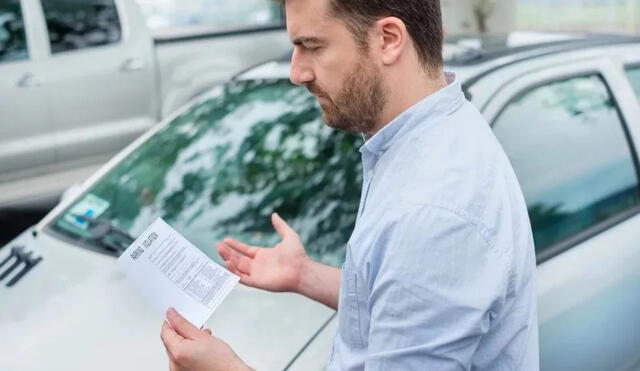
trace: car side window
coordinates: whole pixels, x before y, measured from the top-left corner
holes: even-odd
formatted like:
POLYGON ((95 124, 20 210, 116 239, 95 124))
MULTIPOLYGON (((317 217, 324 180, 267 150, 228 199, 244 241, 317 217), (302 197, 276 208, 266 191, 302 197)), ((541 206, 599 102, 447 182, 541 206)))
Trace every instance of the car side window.
POLYGON ((511 161, 522 187, 527 204, 538 254, 581 233, 608 221, 640 203, 637 169, 624 124, 614 100, 601 76, 595 75, 575 77, 540 85, 519 95, 507 105, 494 122, 494 130, 511 161))
POLYGON ((23 60, 28 58, 27 41, 21 6, 19 0, 6 0, 0 2, 0 63, 19 60, 23 60))
POLYGON ((284 18, 281 5, 271 0, 212 0, 208 1, 196 0, 172 0, 160 2, 156 0, 139 0, 139 4, 148 21, 148 25, 152 30, 173 31, 188 30, 192 29, 199 32, 211 33, 240 31, 268 26, 284 26, 284 18))
POLYGON ((627 68, 627 75, 629 79, 639 101, 640 101, 640 66, 635 66, 637 67, 631 67, 627 68))
POLYGON ((42 0, 42 5, 46 21, 52 54, 116 43, 121 40, 121 26, 114 0, 89 0, 85 1, 73 0, 42 0))

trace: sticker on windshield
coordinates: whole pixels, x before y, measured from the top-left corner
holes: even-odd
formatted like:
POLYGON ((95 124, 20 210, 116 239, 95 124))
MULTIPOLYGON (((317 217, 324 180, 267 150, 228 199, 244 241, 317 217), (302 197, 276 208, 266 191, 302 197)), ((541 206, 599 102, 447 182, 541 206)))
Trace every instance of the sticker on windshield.
POLYGON ((93 218, 97 218, 105 212, 110 206, 109 202, 92 194, 87 194, 85 197, 66 213, 65 220, 75 226, 84 230, 88 229, 88 222, 76 216, 81 215, 93 218))

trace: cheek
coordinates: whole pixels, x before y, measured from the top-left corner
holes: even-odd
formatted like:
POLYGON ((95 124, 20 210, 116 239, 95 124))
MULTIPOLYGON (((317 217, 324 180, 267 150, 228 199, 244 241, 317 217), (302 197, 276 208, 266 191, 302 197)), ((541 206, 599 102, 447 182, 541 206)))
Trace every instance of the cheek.
POLYGON ((352 63, 351 59, 346 57, 329 48, 320 53, 317 57, 316 68, 316 79, 320 85, 329 93, 334 92, 342 86, 342 82, 351 70, 352 63))
POLYGON ((324 93, 334 100, 336 96, 340 94, 343 89, 344 83, 344 76, 342 72, 335 69, 329 69, 325 70, 320 70, 316 75, 316 85, 321 88, 324 93))

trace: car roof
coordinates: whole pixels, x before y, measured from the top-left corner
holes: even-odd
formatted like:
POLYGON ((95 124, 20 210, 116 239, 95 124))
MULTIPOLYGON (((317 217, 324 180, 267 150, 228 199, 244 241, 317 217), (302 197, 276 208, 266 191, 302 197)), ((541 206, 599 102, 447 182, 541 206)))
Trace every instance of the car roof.
MULTIPOLYGON (((454 68, 463 84, 463 89, 466 91, 479 80, 497 69, 513 64, 539 57, 602 46, 620 45, 633 43, 640 44, 640 36, 620 34, 588 33, 527 32, 518 31, 505 34, 467 35, 451 35, 444 38, 443 55, 446 68, 454 68)), ((288 78, 290 62, 292 55, 292 51, 276 60, 260 64, 236 75, 235 79, 276 78, 288 78)))
POLYGON ((570 50, 576 50, 605 45, 631 43, 640 43, 640 36, 619 34, 533 32, 513 32, 504 34, 468 35, 454 35, 445 38, 444 53, 445 64, 454 67, 472 66, 490 62, 499 58, 508 57, 528 56, 564 52, 570 50))

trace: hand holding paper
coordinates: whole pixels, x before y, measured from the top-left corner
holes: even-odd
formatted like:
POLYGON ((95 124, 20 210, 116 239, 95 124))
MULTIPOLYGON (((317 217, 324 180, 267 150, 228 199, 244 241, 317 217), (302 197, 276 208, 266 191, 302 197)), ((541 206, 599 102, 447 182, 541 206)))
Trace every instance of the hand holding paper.
POLYGON ((203 370, 211 371, 220 370, 250 370, 248 366, 240 359, 226 343, 207 332, 199 329, 190 323, 172 308, 167 311, 167 319, 162 327, 161 338, 167 350, 170 363, 170 370, 175 371, 188 370, 192 371, 203 370))

